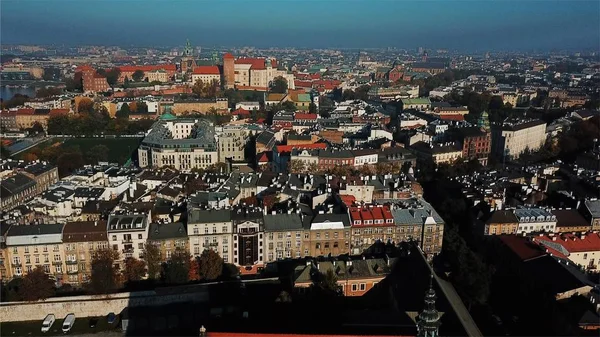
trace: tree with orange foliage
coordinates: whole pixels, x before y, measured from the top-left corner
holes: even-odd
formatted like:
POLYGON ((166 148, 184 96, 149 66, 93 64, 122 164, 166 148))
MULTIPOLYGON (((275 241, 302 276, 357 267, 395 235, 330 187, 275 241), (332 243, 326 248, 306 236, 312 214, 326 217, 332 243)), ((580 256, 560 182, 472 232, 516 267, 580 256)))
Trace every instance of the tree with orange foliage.
POLYGON ((138 108, 138 103, 136 101, 132 101, 134 102, 129 103, 129 108, 130 112, 134 113, 137 112, 138 108))
POLYGON ((23 158, 24 161, 29 162, 35 161, 38 160, 38 156, 36 154, 32 153, 25 153, 22 158, 23 158))
POLYGON ((200 279, 199 268, 199 262, 197 258, 198 257, 193 257, 190 261, 190 267, 188 275, 188 279, 191 281, 196 281, 200 279))
POLYGON ((88 113, 93 111, 94 104, 92 100, 88 98, 82 98, 79 102, 77 106, 77 112, 81 113, 84 112, 88 112, 88 113))
POLYGON ((139 281, 143 279, 146 273, 146 266, 145 262, 132 257, 125 258, 125 268, 123 271, 123 275, 124 281, 128 282, 135 281, 139 281))

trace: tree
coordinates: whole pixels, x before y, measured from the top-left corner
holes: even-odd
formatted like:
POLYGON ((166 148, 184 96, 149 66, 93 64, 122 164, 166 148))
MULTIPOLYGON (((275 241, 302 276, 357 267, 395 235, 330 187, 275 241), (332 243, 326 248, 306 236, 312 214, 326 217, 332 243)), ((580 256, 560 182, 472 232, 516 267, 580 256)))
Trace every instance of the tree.
POLYGON ((142 280, 146 273, 146 266, 145 262, 132 257, 125 258, 125 268, 123 272, 123 276, 125 281, 129 282, 142 280))
POLYGON ((22 158, 23 158, 23 160, 27 162, 31 162, 35 161, 39 159, 37 155, 34 153, 28 152, 30 153, 25 153, 22 158))
POLYGON ((73 91, 77 91, 79 92, 83 91, 83 79, 81 73, 77 73, 73 78, 66 78, 65 81, 65 90, 73 92, 73 91))
POLYGON ((43 127, 38 121, 34 122, 31 128, 32 131, 36 133, 43 133, 45 132, 43 127))
POLYGON ((188 279, 191 281, 196 281, 200 279, 199 266, 199 262, 197 257, 193 257, 190 261, 190 268, 188 274, 188 279))
POLYGON ((81 168, 84 164, 84 160, 80 150, 76 150, 78 151, 73 151, 65 152, 58 157, 56 161, 56 164, 58 168, 60 175, 63 176, 70 174, 75 170, 81 168))
POLYGON ((36 92, 36 98, 45 98, 54 96, 62 94, 62 89, 57 87, 45 87, 38 89, 36 92))
POLYGON ((54 282, 45 272, 41 266, 37 266, 34 270, 26 274, 20 287, 18 292, 23 301, 33 301, 42 300, 50 297, 55 294, 54 282))
POLYGON ((190 265, 190 255, 184 250, 180 249, 176 249, 173 253, 170 258, 163 266, 163 278, 167 284, 180 284, 185 283, 188 281, 190 265))
POLYGON ((93 112, 94 103, 93 102, 91 99, 85 97, 80 100, 77 106, 77 112, 82 113, 88 113, 93 112))
POLYGON ((0 144, 0 158, 4 159, 10 157, 11 153, 9 149, 2 144, 1 146, 0 144))
POLYGON ((112 87, 110 88, 114 89, 114 87, 118 82, 121 72, 119 68, 114 68, 107 72, 106 73, 106 77, 107 83, 112 87))
POLYGON ((296 105, 291 101, 286 101, 281 104, 282 109, 289 112, 295 112, 297 109, 296 105))
POLYGON ((197 95, 201 97, 202 97, 205 91, 205 86, 203 81, 199 79, 197 79, 192 88, 192 92, 197 95))
POLYGON ((209 250, 204 250, 198 260, 199 266, 199 274, 202 279, 207 280, 213 280, 218 278, 222 274, 223 266, 223 260, 213 249, 207 249, 209 250))
POLYGON ((118 279, 117 272, 114 266, 115 260, 119 259, 119 254, 117 251, 107 248, 103 249, 97 250, 93 253, 91 264, 91 277, 89 285, 91 291, 96 294, 105 294, 118 288, 118 279))
POLYGON ((356 98, 356 95, 354 91, 350 89, 345 89, 347 90, 344 90, 342 95, 341 97, 342 101, 353 100, 357 99, 356 98))
POLYGON ((139 82, 143 80, 144 78, 144 72, 141 70, 137 70, 132 74, 132 78, 135 82, 139 82))
POLYGON ((305 165, 306 167, 306 171, 312 173, 310 174, 315 174, 320 172, 318 165, 316 162, 311 162, 307 165, 305 165))
POLYGON ((155 245, 151 243, 146 243, 144 246, 143 253, 144 259, 146 263, 148 276, 151 279, 156 279, 160 275, 161 269, 161 259, 160 252, 159 248, 155 245))
POLYGON ((279 77, 274 78, 271 84, 270 88, 270 92, 273 93, 279 93, 283 94, 287 92, 288 88, 288 84, 286 79, 281 76, 277 76, 279 77))
POLYGON ((316 104, 312 102, 309 105, 309 113, 314 114, 318 113, 318 108, 316 104))
POLYGON ((123 103, 121 107, 116 113, 116 117, 119 118, 128 119, 129 117, 130 111, 130 107, 127 103, 123 103))
POLYGON ((110 150, 107 146, 100 144, 92 147, 89 151, 85 153, 85 161, 89 164, 96 164, 99 162, 104 162, 108 161, 108 157, 110 150))
POLYGON ((137 103, 137 107, 136 112, 139 113, 148 113, 148 107, 146 103, 142 101, 141 101, 137 103))
POLYGON ((134 102, 129 103, 129 109, 130 113, 136 113, 138 108, 138 104, 137 101, 132 101, 134 102))
POLYGON ((304 162, 301 160, 294 159, 289 161, 289 172, 295 174, 304 172, 304 162))
POLYGON ((342 294, 342 290, 341 286, 337 284, 337 278, 335 274, 332 269, 328 269, 326 273, 324 274, 319 271, 315 271, 311 276, 312 280, 311 289, 317 296, 321 297, 321 296, 325 297, 338 296, 342 294))
POLYGON ((124 87, 125 89, 129 87, 129 83, 130 81, 128 77, 126 76, 125 76, 123 85, 123 89, 124 87))

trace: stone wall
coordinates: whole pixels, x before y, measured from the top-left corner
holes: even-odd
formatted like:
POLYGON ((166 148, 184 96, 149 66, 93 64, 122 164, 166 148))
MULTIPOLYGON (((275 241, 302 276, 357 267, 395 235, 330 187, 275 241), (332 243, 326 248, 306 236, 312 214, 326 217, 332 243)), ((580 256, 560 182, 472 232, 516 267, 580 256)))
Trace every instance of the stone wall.
POLYGON ((191 286, 184 289, 180 287, 176 291, 172 288, 164 288, 151 291, 95 296, 80 296, 53 298, 37 302, 9 302, 0 304, 0 323, 34 320, 38 319, 42 321, 48 314, 54 314, 57 319, 61 319, 72 312, 77 317, 104 316, 111 312, 118 314, 127 307, 149 306, 188 302, 207 302, 209 297, 208 289, 204 287, 197 287, 191 286))

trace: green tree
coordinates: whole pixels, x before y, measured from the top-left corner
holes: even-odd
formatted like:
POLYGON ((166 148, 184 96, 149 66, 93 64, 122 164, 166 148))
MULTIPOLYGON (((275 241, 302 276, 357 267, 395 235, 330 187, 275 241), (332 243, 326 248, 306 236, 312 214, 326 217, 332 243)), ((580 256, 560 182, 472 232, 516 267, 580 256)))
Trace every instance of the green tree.
POLYGON ((32 131, 36 133, 43 133, 45 132, 43 127, 38 121, 34 122, 31 128, 32 131))
POLYGON ((192 92, 197 95, 201 97, 203 97, 205 90, 205 85, 203 81, 199 79, 197 79, 192 88, 192 92))
POLYGON ((316 104, 312 102, 309 105, 309 113, 313 114, 317 114, 318 112, 318 108, 316 104))
POLYGON ((68 175, 72 173, 76 170, 84 166, 84 160, 80 150, 72 150, 70 151, 66 151, 59 156, 56 161, 56 164, 60 175, 64 176, 68 175))
POLYGON ((128 119, 129 117, 130 112, 130 108, 128 104, 127 103, 123 103, 121 106, 121 107, 116 113, 116 117, 119 118, 128 119))
POLYGON ((282 93, 280 94, 286 93, 288 89, 288 85, 287 80, 283 77, 281 76, 277 76, 279 77, 274 78, 271 84, 270 88, 270 92, 275 93, 282 93))
POLYGON ((207 249, 209 250, 204 250, 198 260, 199 266, 199 274, 202 279, 209 280, 213 280, 218 278, 222 274, 223 266, 223 260, 213 249, 207 249))
POLYGON ((111 87, 113 90, 114 92, 114 87, 118 82, 121 72, 119 68, 114 68, 107 72, 106 73, 106 78, 107 82, 111 87))
POLYGON ((311 289, 317 296, 321 297, 325 297, 338 296, 342 295, 342 288, 337 282, 337 278, 335 274, 332 269, 328 269, 326 273, 324 274, 317 270, 311 276, 312 280, 311 289))
POLYGON ((180 284, 187 283, 189 279, 190 259, 189 253, 184 250, 178 249, 173 252, 170 258, 163 266, 163 278, 167 284, 180 284))
POLYGON ((148 113, 148 107, 146 103, 142 101, 141 101, 137 103, 137 107, 136 112, 139 113, 148 113))
POLYGON ((143 80, 144 78, 144 72, 141 70, 137 70, 132 74, 132 78, 135 82, 139 82, 143 80))
POLYGON ((100 144, 92 147, 85 155, 86 162, 89 164, 96 164, 99 162, 104 162, 108 161, 108 158, 110 150, 107 146, 100 144))
POLYGON ((129 88, 129 84, 130 80, 129 80, 128 76, 125 76, 124 81, 123 88, 129 88))
POLYGON ((2 144, 1 146, 0 144, 0 158, 5 159, 9 157, 10 157, 11 153, 9 149, 2 144))
POLYGON ((283 110, 291 112, 295 112, 297 109, 296 105, 293 103, 295 102, 287 101, 283 103, 282 102, 281 106, 283 110))
POLYGON ((91 263, 91 276, 89 286, 91 291, 96 294, 106 294, 118 288, 118 275, 114 265, 116 260, 119 258, 119 253, 111 249, 107 248, 105 249, 101 249, 94 251, 91 263))
POLYGON ((55 293, 54 282, 45 272, 41 266, 37 266, 34 270, 28 273, 23 277, 23 281, 18 292, 22 300, 27 301, 36 301, 52 297, 55 293))
POLYGON ((143 256, 147 266, 148 277, 151 279, 155 279, 160 276, 161 268, 161 256, 159 248, 156 245, 149 243, 144 244, 143 256))
POLYGON ((289 172, 294 174, 303 173, 305 169, 305 166, 304 161, 295 159, 289 161, 289 172))

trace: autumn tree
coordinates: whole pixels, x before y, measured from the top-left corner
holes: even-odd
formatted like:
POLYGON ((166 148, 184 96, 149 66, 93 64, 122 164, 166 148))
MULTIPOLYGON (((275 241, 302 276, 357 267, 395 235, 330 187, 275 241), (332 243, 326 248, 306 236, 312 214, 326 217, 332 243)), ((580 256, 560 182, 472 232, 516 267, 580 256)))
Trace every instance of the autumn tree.
POLYGON ((91 292, 98 294, 106 294, 118 288, 118 275, 114 265, 116 260, 120 257, 118 252, 109 248, 94 250, 91 263, 91 277, 89 285, 91 292))
POLYGON ((188 274, 188 279, 191 281, 196 281, 200 279, 199 266, 199 262, 197 257, 193 257, 190 261, 190 266, 188 274))
POLYGON ((108 147, 102 144, 98 144, 98 145, 93 146, 89 151, 85 153, 85 158, 87 163, 92 164, 96 164, 99 162, 103 162, 108 161, 108 158, 110 150, 108 147))
POLYGON ((27 152, 29 153, 25 153, 22 157, 24 161, 29 162, 35 161, 39 159, 37 155, 35 153, 27 152))
POLYGON ((289 171, 296 174, 304 172, 305 166, 304 162, 302 160, 292 159, 289 163, 289 171))
POLYGON ((311 162, 307 165, 306 166, 306 171, 312 174, 316 174, 320 172, 318 165, 316 162, 311 162))
POLYGON ((125 268, 123 272, 123 276, 125 281, 130 282, 135 281, 139 281, 143 279, 146 273, 146 266, 145 262, 132 257, 125 258, 125 268))
POLYGON ((77 106, 77 112, 82 113, 88 113, 93 111, 93 108, 94 104, 92 100, 88 98, 82 98, 79 102, 77 106))
POLYGON ((144 78, 144 72, 141 70, 137 70, 132 74, 132 78, 135 82, 139 82, 143 80, 144 78))
POLYGON ((223 260, 213 249, 207 249, 209 250, 204 250, 198 260, 199 266, 199 274, 202 279, 207 280, 213 280, 218 278, 222 274, 223 264, 223 260))
POLYGON ((37 266, 34 270, 28 273, 23 277, 23 281, 19 288, 19 296, 25 301, 35 301, 49 298, 55 294, 54 282, 45 272, 41 266, 37 266))
POLYGON ((197 79, 192 88, 192 92, 197 95, 201 97, 202 97, 205 89, 203 88, 205 87, 204 83, 201 79, 197 79))
POLYGON ((313 292, 318 296, 330 297, 333 296, 338 296, 342 294, 342 288, 337 282, 337 278, 335 274, 332 269, 328 269, 326 273, 324 274, 317 270, 311 275, 312 283, 310 287, 313 292))
POLYGON ((190 266, 190 256, 188 252, 182 249, 178 249, 173 252, 170 258, 163 266, 163 278, 167 284, 180 284, 185 283, 188 281, 190 266))
POLYGON ((123 103, 121 107, 116 113, 116 117, 119 118, 127 119, 129 117, 130 111, 130 107, 127 103, 123 103))
POLYGON ((284 77, 280 76, 274 78, 271 84, 270 88, 270 92, 275 93, 286 93, 288 89, 288 85, 287 81, 284 77))
POLYGON ((136 113, 138 108, 138 104, 137 101, 132 101, 134 102, 129 103, 129 109, 130 113, 136 113))
POLYGON ((161 268, 161 256, 159 248, 155 245, 151 243, 146 243, 144 246, 143 253, 144 259, 146 263, 148 276, 151 279, 155 279, 160 276, 161 268))

